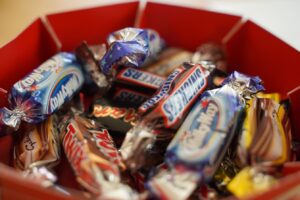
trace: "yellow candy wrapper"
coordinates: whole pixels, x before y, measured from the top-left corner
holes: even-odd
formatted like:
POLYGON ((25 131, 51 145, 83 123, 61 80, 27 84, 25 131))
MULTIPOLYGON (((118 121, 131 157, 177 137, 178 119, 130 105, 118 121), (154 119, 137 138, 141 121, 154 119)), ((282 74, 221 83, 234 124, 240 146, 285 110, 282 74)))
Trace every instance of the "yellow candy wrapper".
POLYGON ((243 198, 260 193, 266 191, 276 184, 277 180, 273 177, 269 175, 264 174, 258 171, 256 168, 246 167, 237 174, 232 181, 228 184, 227 189, 231 192, 237 197, 239 198, 243 198))
POLYGON ((244 122, 241 137, 239 142, 238 151, 238 159, 240 167, 244 167, 248 165, 259 164, 270 166, 276 166, 280 165, 289 160, 290 148, 290 138, 286 132, 281 122, 281 114, 280 104, 274 100, 270 98, 254 98, 249 101, 247 111, 247 115, 244 122))

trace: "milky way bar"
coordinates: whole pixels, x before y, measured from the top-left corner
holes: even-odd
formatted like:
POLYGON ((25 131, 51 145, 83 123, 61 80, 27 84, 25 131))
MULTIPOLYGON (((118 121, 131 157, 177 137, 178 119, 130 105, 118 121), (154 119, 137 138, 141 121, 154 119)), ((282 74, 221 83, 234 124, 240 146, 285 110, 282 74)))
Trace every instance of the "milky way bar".
POLYGON ((35 69, 29 74, 14 84, 9 94, 9 108, 0 108, 0 119, 1 123, 14 128, 17 129, 21 121, 22 120, 31 123, 38 123, 44 120, 51 114, 57 110, 66 102, 70 100, 83 84, 84 78, 80 65, 73 54, 67 53, 59 53, 51 58, 35 69))
POLYGON ((235 134, 241 126, 240 120, 245 106, 245 95, 253 95, 262 89, 261 80, 257 77, 249 77, 239 73, 235 72, 225 80, 226 84, 220 88, 204 92, 201 99, 193 106, 188 115, 167 148, 165 156, 165 161, 170 168, 166 171, 161 171, 149 181, 148 186, 153 195, 160 199, 175 199, 187 199, 201 181, 210 181, 212 176, 215 172, 220 164, 235 134))

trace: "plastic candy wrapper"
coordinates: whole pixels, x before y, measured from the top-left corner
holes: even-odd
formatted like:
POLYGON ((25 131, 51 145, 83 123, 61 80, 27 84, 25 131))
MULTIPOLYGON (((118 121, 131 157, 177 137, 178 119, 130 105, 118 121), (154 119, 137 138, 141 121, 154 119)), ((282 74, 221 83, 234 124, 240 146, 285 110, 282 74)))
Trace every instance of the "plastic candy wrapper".
POLYGON ((60 142, 58 133, 57 120, 57 116, 53 115, 43 122, 35 126, 26 124, 24 130, 19 131, 25 132, 23 134, 19 134, 17 141, 14 146, 14 159, 15 167, 22 170, 26 170, 34 167, 45 166, 53 166, 57 164, 60 158, 60 142))
MULTIPOLYGON (((136 126, 127 132, 125 139, 120 150, 122 156, 126 161, 128 166, 133 170, 135 170, 142 166, 144 162, 144 155, 146 150, 154 152, 159 150, 155 145, 156 142, 166 142, 167 144, 183 121, 189 109, 190 109, 194 102, 207 88, 212 87, 209 83, 210 75, 210 71, 204 69, 202 65, 185 63, 180 67, 174 70, 174 71, 166 80, 154 96, 142 104, 139 108, 139 116, 140 118, 136 126)), ((162 153, 164 151, 158 151, 162 153)))
MULTIPOLYGON (((260 159, 258 154, 262 153, 255 154, 259 151, 263 149, 264 153, 271 155, 271 154, 279 156, 280 152, 289 160, 292 158, 291 152, 288 147, 291 146, 291 131, 288 126, 284 130, 286 137, 285 142, 286 140, 286 148, 285 148, 277 143, 281 141, 277 137, 273 137, 273 133, 265 134, 269 136, 263 136, 261 130, 256 136, 258 137, 256 141, 256 151, 249 148, 245 148, 245 145, 251 146, 250 143, 254 142, 250 131, 256 130, 255 126, 256 122, 263 122, 263 118, 273 115, 273 120, 277 114, 278 121, 275 124, 282 120, 282 124, 286 123, 288 125, 289 121, 285 110, 281 104, 279 107, 280 95, 276 93, 271 93, 267 94, 261 92, 256 94, 256 97, 247 102, 246 117, 243 123, 242 132, 236 135, 228 150, 215 175, 211 184, 217 189, 219 193, 228 194, 227 185, 239 172, 243 167, 250 166, 257 166, 257 160, 262 163, 267 171, 272 172, 278 169, 271 169, 272 166, 279 166, 280 164, 275 165, 268 162, 263 162, 264 159, 260 159), (278 151, 273 149, 271 145, 266 145, 268 138, 273 140, 274 144, 278 145, 278 151), (264 148, 257 147, 261 144, 258 140, 264 141, 263 144, 264 148), (266 109, 268 110, 266 113, 262 112, 266 109), (249 155, 253 153, 253 158, 249 155), (253 104, 254 100, 256 103, 253 104)), ((267 132, 271 132, 267 125, 263 130, 267 132)), ((275 133, 277 131, 271 131, 275 133)))
POLYGON ((58 126, 58 118, 56 114, 54 114, 41 123, 36 125, 24 124, 21 129, 19 129, 20 134, 15 137, 17 137, 16 141, 14 145, 14 167, 21 171, 20 175, 42 186, 47 188, 52 189, 64 195, 75 195, 79 199, 85 199, 85 194, 62 186, 56 183, 58 178, 53 169, 54 167, 58 165, 61 159, 61 143, 59 135, 58 126))
POLYGON ((98 99, 92 107, 92 111, 91 116, 92 117, 111 131, 125 134, 133 125, 135 125, 137 118, 137 113, 136 109, 132 108, 119 106, 113 102, 108 100, 109 99, 102 98, 98 99))
POLYGON ((109 47, 106 52, 101 61, 101 70, 103 73, 108 75, 111 74, 114 66, 140 67, 144 66, 150 62, 154 59, 156 59, 159 53, 165 45, 163 40, 156 31, 150 29, 146 29, 132 28, 128 27, 114 32, 109 35, 107 41, 109 47))
POLYGON ((176 68, 180 66, 185 62, 190 62, 193 54, 190 52, 182 49, 171 47, 167 47, 169 48, 164 49, 160 54, 157 61, 149 65, 144 67, 143 69, 147 71, 161 76, 168 77, 176 68))
POLYGON ((81 70, 80 65, 73 54, 65 53, 59 53, 48 60, 41 65, 32 72, 14 84, 9 94, 9 109, 5 107, 0 109, 0 123, 4 124, 15 129, 19 127, 21 120, 31 123, 38 123, 42 121, 61 107, 66 102, 70 100, 76 92, 78 92, 83 84, 84 80, 83 74, 81 70))
POLYGON ((56 115, 51 115, 48 119, 41 123, 35 126, 28 124, 24 124, 23 129, 20 129, 19 132, 24 132, 17 135, 17 139, 14 145, 14 166, 18 169, 24 171, 26 176, 31 176, 36 177, 40 179, 40 183, 44 186, 48 186, 53 185, 57 178, 50 169, 55 166, 59 163, 61 155, 60 140, 58 130, 58 124, 56 115))
POLYGON ((217 191, 217 193, 223 196, 228 196, 230 193, 227 188, 227 186, 232 180, 240 171, 241 170, 236 164, 234 161, 235 155, 236 152, 232 153, 228 153, 236 149, 236 145, 235 140, 237 136, 238 138, 238 133, 234 136, 233 140, 229 146, 225 155, 214 175, 213 177, 209 183, 209 185, 217 191))
POLYGON ((138 108, 140 105, 151 97, 150 95, 146 94, 133 90, 135 88, 130 89, 119 87, 115 87, 109 92, 111 93, 110 98, 114 101, 121 104, 122 105, 127 105, 127 107, 131 107, 138 108))
POLYGON ((192 62, 194 63, 203 62, 209 62, 217 66, 215 67, 225 72, 227 68, 227 62, 226 55, 224 47, 223 47, 219 44, 211 42, 203 44, 202 45, 198 47, 192 58, 192 62))
POLYGON ((61 126, 63 141, 63 147, 66 155, 74 171, 80 185, 96 197, 103 199, 136 199, 138 195, 127 186, 121 183, 121 171, 125 169, 125 166, 122 161, 107 130, 102 125, 98 124, 92 120, 76 115, 71 114, 66 123, 61 126))
POLYGON ((251 195, 260 193, 266 191, 272 187, 277 183, 277 179, 270 175, 266 174, 259 169, 260 168, 252 167, 246 167, 240 171, 229 184, 228 188, 236 197, 241 198, 245 198, 251 195))
POLYGON ((125 67, 127 68, 122 69, 117 73, 115 82, 114 84, 118 86, 116 87, 121 87, 130 89, 134 88, 134 90, 138 92, 143 93, 146 95, 153 95, 160 87, 164 82, 165 78, 161 76, 150 73, 139 69, 129 67, 125 67))
POLYGON ((249 106, 247 110, 247 115, 243 125, 243 129, 238 148, 238 152, 239 164, 243 167, 249 165, 263 165, 267 167, 281 165, 290 159, 291 151, 290 153, 291 139, 290 133, 286 132, 282 124, 281 120, 279 116, 279 109, 282 117, 284 114, 283 108, 280 108, 280 104, 272 99, 268 98, 254 98, 249 102, 249 106))
POLYGON ((117 146, 120 146, 125 136, 126 132, 132 128, 135 124, 137 120, 137 110, 134 108, 125 106, 125 105, 116 104, 116 103, 106 98, 99 98, 93 105, 92 104, 90 117, 94 118, 93 119, 101 124, 106 127, 113 138, 117 146))
POLYGON ((82 64, 85 74, 85 80, 87 87, 88 91, 84 91, 94 94, 95 93, 99 93, 98 95, 104 94, 108 91, 111 86, 113 80, 113 76, 111 75, 107 75, 102 73, 100 63, 102 58, 106 52, 106 46, 105 44, 95 45, 89 45, 85 42, 83 42, 80 46, 76 48, 76 55, 78 59, 82 64))
POLYGON ((169 167, 168 170, 160 172, 148 182, 148 187, 152 195, 158 198, 169 199, 187 199, 201 181, 210 181, 224 157, 226 150, 231 142, 235 133, 239 131, 244 109, 246 105, 246 99, 251 98, 252 95, 264 89, 261 84, 261 80, 257 77, 249 77, 234 71, 224 82, 221 88, 207 91, 203 94, 201 99, 193 106, 184 122, 167 148, 165 156, 165 161, 169 167))

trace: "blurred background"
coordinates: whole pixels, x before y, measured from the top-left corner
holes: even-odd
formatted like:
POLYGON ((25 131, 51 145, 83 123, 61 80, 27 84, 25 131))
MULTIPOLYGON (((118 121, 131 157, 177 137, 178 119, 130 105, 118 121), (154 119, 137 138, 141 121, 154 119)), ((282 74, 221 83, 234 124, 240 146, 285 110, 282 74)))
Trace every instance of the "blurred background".
MULTIPOLYGON (((298 50, 300 50, 300 25, 299 21, 300 17, 300 0, 160 0, 155 2, 157 2, 195 7, 227 13, 236 14, 252 20, 289 44, 298 50)), ((48 0, 0 0, 0 48, 19 34, 23 30, 37 17, 42 16, 47 13, 52 13, 81 8, 85 8, 102 5, 113 4, 121 2, 128 2, 128 0, 48 0)))

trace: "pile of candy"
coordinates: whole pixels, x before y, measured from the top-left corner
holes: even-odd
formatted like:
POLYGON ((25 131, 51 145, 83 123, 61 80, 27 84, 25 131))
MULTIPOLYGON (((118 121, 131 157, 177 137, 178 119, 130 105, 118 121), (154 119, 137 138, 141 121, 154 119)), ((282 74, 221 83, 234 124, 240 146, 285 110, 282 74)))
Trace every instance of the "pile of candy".
POLYGON ((168 47, 158 33, 149 29, 126 28, 109 34, 106 44, 90 46, 85 41, 72 53, 61 52, 49 59, 25 77, 14 84, 8 96, 9 108, 0 108, 0 134, 15 134, 13 157, 15 168, 22 170, 24 175, 37 180, 45 187, 56 187, 57 176, 52 168, 60 162, 63 151, 86 197, 94 199, 214 199, 232 196, 243 198, 266 190, 273 186, 281 176, 279 169, 285 162, 295 160, 295 156, 291 148, 291 127, 288 116, 288 101, 280 101, 279 94, 265 94, 261 78, 248 76, 236 71, 228 75, 226 71, 227 65, 225 52, 222 46, 214 43, 203 44, 193 53, 178 48, 168 47))

